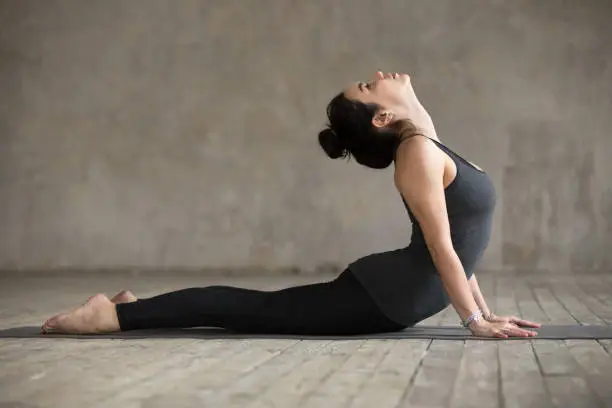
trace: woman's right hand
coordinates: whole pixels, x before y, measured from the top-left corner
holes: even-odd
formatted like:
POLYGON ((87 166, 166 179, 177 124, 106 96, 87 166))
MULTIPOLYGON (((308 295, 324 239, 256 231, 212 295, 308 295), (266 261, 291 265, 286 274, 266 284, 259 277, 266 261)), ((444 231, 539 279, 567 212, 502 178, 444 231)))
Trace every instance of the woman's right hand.
POLYGON ((533 337, 537 335, 537 332, 531 330, 527 330, 517 326, 516 324, 508 322, 490 322, 482 319, 477 321, 472 322, 469 327, 470 330, 474 336, 485 337, 507 338, 510 337, 533 337))

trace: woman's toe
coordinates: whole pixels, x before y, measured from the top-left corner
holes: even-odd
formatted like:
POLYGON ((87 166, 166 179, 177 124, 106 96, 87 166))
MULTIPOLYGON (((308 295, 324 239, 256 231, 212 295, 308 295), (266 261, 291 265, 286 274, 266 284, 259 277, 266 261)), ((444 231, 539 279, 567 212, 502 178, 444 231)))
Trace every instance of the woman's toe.
POLYGON ((61 315, 58 315, 51 318, 44 322, 41 328, 42 333, 44 334, 52 332, 57 326, 57 324, 61 315))
POLYGON ((127 290, 123 290, 115 295, 110 301, 116 304, 125 303, 135 302, 137 299, 136 297, 131 291, 127 290))

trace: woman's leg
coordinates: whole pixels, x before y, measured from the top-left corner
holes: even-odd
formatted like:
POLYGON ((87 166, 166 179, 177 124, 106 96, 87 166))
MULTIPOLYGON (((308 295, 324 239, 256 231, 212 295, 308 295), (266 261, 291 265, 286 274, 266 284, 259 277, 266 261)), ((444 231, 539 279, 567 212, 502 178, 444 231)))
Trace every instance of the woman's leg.
POLYGON ((372 333, 398 330, 402 327, 388 320, 353 275, 347 270, 333 281, 293 287, 275 291, 263 291, 226 286, 212 286, 201 288, 190 288, 163 294, 147 299, 141 299, 135 302, 116 305, 117 316, 121 330, 161 328, 179 328, 203 326, 212 327, 220 327, 241 332, 256 333, 303 334, 349 334, 372 333))

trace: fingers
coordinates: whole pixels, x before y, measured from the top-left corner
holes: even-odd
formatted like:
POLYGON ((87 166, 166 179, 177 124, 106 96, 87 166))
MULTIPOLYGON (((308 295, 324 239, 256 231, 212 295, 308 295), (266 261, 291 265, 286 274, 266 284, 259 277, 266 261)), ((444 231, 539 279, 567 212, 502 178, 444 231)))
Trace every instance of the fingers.
POLYGON ((519 327, 512 323, 508 323, 504 328, 504 332, 511 336, 516 337, 535 337, 537 334, 537 332, 523 329, 519 327))
POLYGON ((477 331, 473 331, 474 334, 479 336, 499 338, 502 339, 506 339, 510 337, 521 338, 525 338, 534 337, 538 335, 536 331, 524 329, 513 323, 507 322, 500 322, 496 323, 488 323, 483 327, 479 327, 477 331))
POLYGON ((537 328, 541 327, 541 324, 522 319, 514 317, 512 317, 510 321, 520 326, 537 328))
POLYGON ((508 338, 508 335, 503 332, 502 330, 499 330, 494 332, 494 337, 501 338, 508 338))

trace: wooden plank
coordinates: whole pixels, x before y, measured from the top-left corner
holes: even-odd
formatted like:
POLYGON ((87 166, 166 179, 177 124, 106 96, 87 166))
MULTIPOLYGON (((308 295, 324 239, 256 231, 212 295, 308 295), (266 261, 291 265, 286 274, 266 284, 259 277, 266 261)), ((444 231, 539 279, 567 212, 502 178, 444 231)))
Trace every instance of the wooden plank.
POLYGON ((568 312, 575 320, 584 325, 597 325, 606 324, 603 320, 598 317, 582 300, 575 296, 576 286, 575 284, 551 284, 551 292, 555 298, 568 312))
MULTIPOLYGON (((13 362, 3 374, 0 380, 0 384, 12 385, 4 392, 0 393, 4 397, 11 399, 33 398, 37 400, 41 399, 40 395, 59 389, 63 386, 95 373, 87 370, 99 359, 111 361, 124 353, 128 353, 126 344, 106 340, 106 344, 96 340, 89 341, 85 340, 60 339, 50 340, 46 340, 50 347, 37 353, 32 353, 26 356, 22 356, 13 362)), ((160 346, 160 352, 164 353, 164 348, 160 346)), ((174 344, 173 349, 178 345, 174 344)), ((56 395, 61 394, 56 391, 56 395)))
MULTIPOLYGON (((134 389, 134 385, 154 375, 159 371, 169 370, 176 365, 188 366, 188 362, 198 357, 195 353, 186 351, 195 340, 191 339, 160 342, 149 342, 149 347, 140 349, 132 346, 127 342, 123 345, 106 350, 102 349, 85 353, 79 358, 71 358, 63 363, 55 364, 49 371, 46 381, 36 388, 30 387, 29 392, 21 397, 37 403, 55 406, 97 406, 100 401, 117 398, 117 395, 126 389, 134 389), (84 390, 78 393, 69 392, 75 389, 84 390)), ((201 345, 197 348, 202 356, 208 353, 223 347, 217 340, 201 345)))
POLYGON ((516 301, 520 316, 525 319, 533 321, 542 324, 547 324, 551 322, 551 320, 541 307, 530 287, 530 283, 525 279, 521 279, 517 284, 516 292, 515 293, 516 301))
POLYGON ((464 341, 450 340, 433 340, 430 345, 424 357, 420 366, 417 370, 412 387, 408 388, 398 407, 405 408, 419 407, 440 408, 449 406, 464 350, 464 341))
POLYGON ((612 340, 608 339, 600 339, 602 340, 598 340, 599 344, 610 354, 612 354, 612 340))
POLYGON ((279 356, 286 350, 298 342, 294 340, 265 340, 227 341, 220 342, 220 347, 204 352, 197 349, 193 349, 175 356, 162 367, 158 367, 154 370, 147 370, 146 374, 135 384, 125 387, 111 398, 100 401, 96 407, 120 406, 124 408, 133 407, 140 407, 143 401, 150 401, 156 395, 162 395, 169 392, 180 384, 181 389, 198 390, 198 397, 204 396, 211 390, 216 390, 232 384, 266 362, 279 356))
MULTIPOLYGON (((584 305, 596 315, 596 316, 607 324, 612 324, 612 305, 603 301, 601 296, 596 296, 601 293, 601 283, 589 285, 581 282, 578 282, 572 289, 575 296, 581 300, 584 305)), ((604 295, 609 298, 609 292, 604 295)))
POLYGON ((366 340, 346 361, 313 392, 305 396, 300 406, 307 408, 317 408, 323 406, 343 407, 348 406, 359 392, 361 387, 366 384, 372 374, 383 361, 391 349, 394 343, 390 341, 380 340, 366 340))
POLYGON ((590 389, 594 392, 605 407, 612 407, 612 358, 606 351, 597 341, 589 340, 566 340, 565 342, 571 354, 581 367, 581 371, 584 373, 583 377, 586 381, 590 389))
POLYGON ((506 408, 547 408, 552 407, 552 402, 545 388, 545 384, 533 351, 532 345, 526 341, 503 341, 499 343, 499 352, 500 370, 503 405, 506 408))
POLYGON ((362 341, 310 341, 301 341, 274 358, 268 360, 242 377, 227 383, 224 387, 213 386, 199 378, 185 384, 186 391, 180 394, 189 394, 191 390, 196 389, 201 397, 200 402, 202 406, 242 407, 271 407, 294 406, 307 393, 318 386, 322 379, 339 366, 358 348, 362 341))
POLYGON ((500 394, 498 376, 498 363, 497 352, 498 342, 478 340, 467 340, 464 351, 450 406, 453 408, 468 408, 496 407, 500 406, 500 394))
POLYGON ((495 313, 502 316, 509 316, 511 315, 520 316, 521 312, 518 307, 515 296, 515 284, 516 286, 515 278, 509 278, 499 277, 496 281, 495 295, 496 305, 495 313))
POLYGON ((444 313, 441 317, 440 322, 439 320, 439 325, 444 326, 458 326, 461 324, 459 316, 455 310, 452 306, 450 306, 445 309, 444 313))
POLYGON ((570 375, 574 373, 579 373, 579 367, 565 344, 563 340, 533 340, 532 342, 534 351, 539 362, 540 367, 544 375, 570 375))
POLYGON ((410 387, 410 383, 415 373, 426 354, 430 340, 395 340, 390 351, 367 382, 362 386, 352 402, 351 407, 358 408, 393 408, 397 406, 410 387))
POLYGON ((596 396, 592 394, 584 378, 577 376, 548 376, 544 378, 551 397, 554 407, 559 408, 573 408, 582 407, 597 408, 602 406, 596 396))
POLYGON ((533 290, 535 298, 536 298, 542 309, 550 319, 550 323, 559 325, 568 324, 574 324, 578 323, 577 321, 554 296, 547 287, 535 287, 533 290))
POLYGON ((449 321, 449 315, 454 312, 453 306, 449 306, 444 309, 438 313, 418 323, 417 326, 440 326, 443 321, 449 321))
POLYGON ((35 371, 40 371, 42 367, 47 369, 63 362, 67 357, 77 362, 86 355, 96 352, 104 352, 104 350, 112 350, 118 346, 117 342, 107 340, 89 339, 85 340, 67 339, 49 339, 25 339, 9 343, 0 353, 0 362, 2 366, 0 373, 0 382, 9 381, 5 377, 10 375, 15 380, 21 375, 28 376, 35 371))

